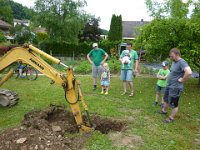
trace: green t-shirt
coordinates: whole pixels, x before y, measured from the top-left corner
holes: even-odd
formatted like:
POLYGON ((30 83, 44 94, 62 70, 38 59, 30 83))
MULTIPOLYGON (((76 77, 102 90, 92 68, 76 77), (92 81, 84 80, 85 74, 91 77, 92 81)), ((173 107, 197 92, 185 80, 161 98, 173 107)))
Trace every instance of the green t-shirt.
MULTIPOLYGON (((137 60, 138 60, 138 55, 136 51, 134 50, 130 50, 132 51, 129 51, 130 60, 130 64, 123 64, 121 69, 124 70, 132 70, 133 69, 134 61, 137 60)), ((120 57, 122 60, 125 55, 125 51, 127 50, 122 51, 122 52, 120 56, 120 57)))
MULTIPOLYGON (((158 73, 159 75, 164 77, 165 76, 169 74, 170 73, 169 69, 163 70, 165 69, 160 69, 158 73)), ((167 79, 162 80, 158 79, 157 84, 158 86, 162 87, 166 87, 167 83, 167 79)))
POLYGON ((103 49, 99 48, 96 50, 92 49, 89 53, 89 55, 96 66, 99 66, 102 60, 103 60, 106 53, 103 49))

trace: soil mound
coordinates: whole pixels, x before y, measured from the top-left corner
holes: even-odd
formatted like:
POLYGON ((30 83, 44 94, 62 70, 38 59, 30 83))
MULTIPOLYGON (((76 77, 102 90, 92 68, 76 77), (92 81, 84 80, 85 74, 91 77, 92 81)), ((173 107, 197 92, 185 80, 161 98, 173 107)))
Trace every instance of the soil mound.
MULTIPOLYGON (((24 119, 22 121, 20 126, 16 128, 8 129, 4 130, 0 132, 0 150, 10 149, 13 150, 28 150, 26 149, 34 150, 38 150, 42 149, 47 150, 53 150, 57 149, 62 150, 71 150, 83 148, 85 143, 92 133, 78 134, 79 131, 74 118, 71 112, 67 111, 64 106, 51 106, 43 110, 34 110, 24 115, 24 119)), ((92 122, 96 125, 96 130, 98 130, 105 135, 111 131, 121 131, 125 129, 126 124, 122 122, 106 118, 101 118, 103 117, 93 115, 91 118, 92 122)))

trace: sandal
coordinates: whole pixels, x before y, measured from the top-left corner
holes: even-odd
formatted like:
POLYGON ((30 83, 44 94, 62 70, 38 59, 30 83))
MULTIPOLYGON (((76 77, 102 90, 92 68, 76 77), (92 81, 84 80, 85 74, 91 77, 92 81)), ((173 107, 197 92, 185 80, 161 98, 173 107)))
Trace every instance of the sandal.
POLYGON ((163 114, 167 115, 166 114, 168 113, 161 110, 157 110, 156 113, 163 114))
POLYGON ((129 96, 129 97, 133 97, 134 96, 134 92, 131 92, 129 96))
POLYGON ((162 122, 167 123, 173 123, 174 121, 174 119, 173 119, 169 117, 162 122))

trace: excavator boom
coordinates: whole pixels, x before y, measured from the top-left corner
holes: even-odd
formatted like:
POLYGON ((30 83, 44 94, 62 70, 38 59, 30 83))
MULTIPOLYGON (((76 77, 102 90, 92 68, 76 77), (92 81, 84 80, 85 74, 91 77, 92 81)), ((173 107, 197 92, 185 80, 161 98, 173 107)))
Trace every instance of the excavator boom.
MULTIPOLYGON (((86 112, 87 115, 88 114, 88 109, 86 104, 82 97, 82 93, 80 88, 80 84, 76 79, 73 72, 73 69, 72 69, 68 67, 58 59, 53 57, 31 45, 29 45, 25 47, 16 47, 12 49, 7 53, 0 59, 0 72, 15 62, 20 61, 33 67, 46 76, 51 79, 52 79, 53 83, 60 84, 63 88, 65 93, 65 97, 70 106, 72 112, 74 116, 76 122, 79 128, 80 132, 90 131, 94 129, 92 126, 91 121, 87 122, 84 122, 80 107, 79 102, 76 95, 75 87, 77 84, 79 97, 86 112), (41 55, 45 58, 51 61, 56 64, 60 64, 66 67, 66 75, 58 71, 50 65, 40 57, 41 55)), ((7 95, 1 93, 2 90, 0 90, 0 104, 4 103, 3 107, 4 106, 10 106, 10 104, 9 104, 5 104, 5 102, 6 101, 8 103, 9 100, 6 100, 7 96, 7 95)), ((7 75, 1 79, 0 80, 0 86, 5 82, 12 76, 13 72, 12 69, 7 75)), ((89 121, 89 115, 88 115, 87 116, 89 121)))

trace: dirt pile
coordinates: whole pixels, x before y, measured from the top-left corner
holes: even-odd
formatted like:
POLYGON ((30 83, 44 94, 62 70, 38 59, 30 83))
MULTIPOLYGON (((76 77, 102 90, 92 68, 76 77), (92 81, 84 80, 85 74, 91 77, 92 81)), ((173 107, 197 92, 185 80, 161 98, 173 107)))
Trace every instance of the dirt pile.
MULTIPOLYGON (((20 126, 16 128, 8 129, 0 132, 0 150, 10 149, 13 150, 38 150, 42 149, 47 150, 52 150, 56 149, 63 150, 79 149, 83 148, 85 143, 92 133, 78 134, 78 129, 75 122, 73 115, 62 106, 52 106, 48 108, 40 111, 33 110, 25 115, 20 126)), ((125 123, 105 118, 102 118, 98 116, 91 116, 91 119, 94 124, 96 124, 96 130, 99 130, 101 133, 106 134, 110 131, 121 131, 125 128, 125 123)))

